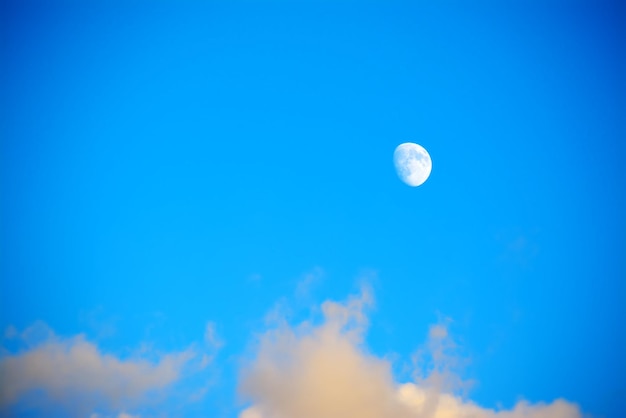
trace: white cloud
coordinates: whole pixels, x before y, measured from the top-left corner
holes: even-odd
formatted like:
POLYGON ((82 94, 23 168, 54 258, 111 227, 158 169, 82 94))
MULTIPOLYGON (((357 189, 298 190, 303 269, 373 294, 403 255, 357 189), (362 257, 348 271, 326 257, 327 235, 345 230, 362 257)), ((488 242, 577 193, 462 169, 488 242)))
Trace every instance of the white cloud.
POLYGON ((240 413, 239 418, 343 418, 347 417, 374 418, 388 417, 403 418, 581 418, 578 406, 563 400, 557 400, 549 404, 530 404, 522 400, 510 410, 498 411, 481 407, 461 397, 458 391, 466 386, 455 372, 458 360, 455 354, 456 348, 445 323, 432 326, 427 341, 416 360, 415 381, 402 384, 393 380, 390 363, 367 352, 363 341, 368 322, 366 311, 372 303, 371 293, 364 291, 359 295, 349 298, 346 303, 325 302, 322 306, 324 321, 315 327, 309 321, 292 328, 282 321, 277 328, 269 330, 259 338, 257 355, 243 370, 240 392, 253 405, 240 413))
POLYGON ((549 404, 541 403, 533 405, 525 401, 520 401, 510 410, 496 410, 480 407, 474 403, 448 393, 429 392, 429 390, 412 383, 407 383, 399 386, 397 393, 399 400, 411 408, 414 417, 452 418, 581 418, 579 408, 575 405, 560 398, 549 404))
POLYGON ((263 416, 260 411, 256 408, 255 407, 251 407, 244 410, 239 414, 239 418, 263 418, 263 416))

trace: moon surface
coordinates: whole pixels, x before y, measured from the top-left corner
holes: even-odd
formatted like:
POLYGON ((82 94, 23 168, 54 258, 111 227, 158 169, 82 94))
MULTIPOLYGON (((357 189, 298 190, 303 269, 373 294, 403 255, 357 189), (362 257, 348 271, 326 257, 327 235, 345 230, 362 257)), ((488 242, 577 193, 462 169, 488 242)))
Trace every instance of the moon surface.
POLYGON ((432 169, 432 163, 429 153, 421 146, 414 143, 407 142, 399 145, 394 152, 394 164, 398 175, 401 180, 408 185, 414 187, 422 185, 428 178, 432 169))

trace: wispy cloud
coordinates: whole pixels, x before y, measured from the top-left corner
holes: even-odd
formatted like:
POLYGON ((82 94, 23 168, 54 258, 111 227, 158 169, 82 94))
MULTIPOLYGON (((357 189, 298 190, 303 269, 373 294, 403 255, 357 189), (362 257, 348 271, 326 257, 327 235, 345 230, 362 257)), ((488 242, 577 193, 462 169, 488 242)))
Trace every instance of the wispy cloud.
POLYGON ((212 350, 217 350, 222 347, 224 343, 218 335, 216 329, 216 325, 213 321, 208 321, 205 327, 204 340, 205 344, 212 350))
POLYGON ((93 411, 111 412, 129 410, 154 400, 164 390, 178 381, 187 374, 192 374, 205 368, 212 359, 221 343, 215 332, 215 324, 207 323, 204 345, 193 344, 181 351, 162 354, 145 351, 130 358, 121 358, 113 354, 104 353, 98 346, 81 334, 67 338, 56 335, 44 322, 38 322, 19 334, 15 331, 11 336, 22 344, 22 349, 12 353, 5 350, 0 359, 0 411, 19 403, 27 402, 37 409, 45 409, 50 405, 63 408, 69 415, 86 416, 93 411))
POLYGON ((296 298, 301 300, 305 300, 309 298, 312 290, 315 285, 323 279, 324 275, 324 270, 321 268, 316 266, 311 270, 302 275, 299 280, 296 286, 295 293, 296 298))
POLYGON ((368 323, 367 310, 373 303, 372 293, 365 289, 360 294, 349 298, 345 303, 326 302, 322 305, 323 321, 318 325, 307 322, 291 327, 283 321, 276 327, 261 335, 255 356, 242 372, 240 393, 253 404, 240 413, 240 418, 283 418, 287 417, 310 418, 343 418, 347 417, 374 418, 386 417, 403 418, 577 418, 581 416, 577 406, 564 400, 557 400, 551 403, 533 405, 521 400, 510 410, 495 410, 481 407, 463 397, 459 390, 465 386, 454 368, 458 360, 455 356, 455 345, 445 322, 432 326, 423 349, 418 352, 413 382, 397 383, 392 375, 390 361, 369 354, 363 342, 368 323))
POLYGON ((106 316, 103 306, 99 306, 91 310, 83 311, 80 314, 80 321, 95 333, 97 339, 102 340, 113 336, 116 332, 117 323, 120 319, 119 317, 111 316, 106 316))

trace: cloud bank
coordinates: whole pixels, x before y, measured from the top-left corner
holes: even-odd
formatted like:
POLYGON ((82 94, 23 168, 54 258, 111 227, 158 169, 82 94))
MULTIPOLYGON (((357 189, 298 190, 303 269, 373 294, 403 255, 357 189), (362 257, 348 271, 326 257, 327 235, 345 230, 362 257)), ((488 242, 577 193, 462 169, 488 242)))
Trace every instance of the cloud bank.
POLYGON ((458 391, 465 386, 454 370, 457 359, 454 355, 454 343, 445 324, 438 324, 430 328, 427 342, 419 353, 412 382, 399 383, 394 380, 390 362, 367 353, 363 341, 368 323, 366 311, 372 303, 371 293, 364 289, 360 295, 350 297, 345 303, 325 302, 322 306, 323 322, 317 326, 308 322, 292 327, 283 322, 277 327, 261 335, 255 357, 243 370, 240 391, 244 398, 252 402, 252 406, 242 411, 238 418, 344 418, 348 417, 373 418, 581 418, 581 413, 575 404, 559 399, 549 403, 531 404, 522 400, 509 410, 495 410, 481 407, 461 396, 458 391))
MULTIPOLYGON (((469 385, 461 379, 458 370, 462 361, 445 321, 431 326, 425 343, 414 357, 411 381, 399 382, 394 378, 390 361, 368 352, 364 342, 368 324, 367 310, 373 305, 373 296, 366 287, 359 294, 352 296, 342 303, 327 301, 321 305, 322 321, 290 325, 279 315, 273 319, 278 324, 260 335, 252 357, 242 370, 239 392, 251 405, 239 414, 241 418, 582 418, 578 406, 563 399, 534 404, 521 400, 509 410, 497 410, 482 407, 463 396, 469 385)), ((105 353, 82 335, 64 338, 57 335, 43 323, 38 323, 20 333, 12 326, 5 331, 5 339, 22 343, 25 347, 12 353, 0 346, 0 415, 11 415, 16 405, 25 405, 31 410, 50 411, 50 407, 61 408, 63 416, 78 416, 127 418, 144 407, 163 405, 158 401, 172 394, 172 386, 185 380, 185 402, 196 402, 202 399, 210 386, 200 372, 212 363, 217 350, 224 344, 217 334, 215 324, 208 322, 205 327, 203 341, 181 351, 156 355, 147 351, 128 359, 105 353), (193 373, 198 379, 190 379, 193 373)))

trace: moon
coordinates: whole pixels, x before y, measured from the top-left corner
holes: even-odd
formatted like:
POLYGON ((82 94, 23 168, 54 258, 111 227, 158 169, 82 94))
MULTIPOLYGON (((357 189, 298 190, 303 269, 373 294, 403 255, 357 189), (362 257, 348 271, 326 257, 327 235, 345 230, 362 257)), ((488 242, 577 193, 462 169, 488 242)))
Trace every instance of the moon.
POLYGON ((421 146, 414 143, 407 142, 399 145, 394 152, 394 163, 398 176, 403 182, 412 187, 416 187, 422 185, 428 178, 432 169, 432 163, 429 153, 421 146))

